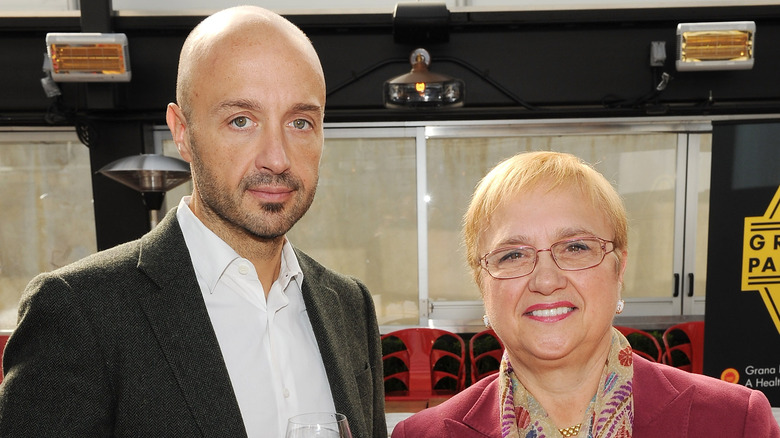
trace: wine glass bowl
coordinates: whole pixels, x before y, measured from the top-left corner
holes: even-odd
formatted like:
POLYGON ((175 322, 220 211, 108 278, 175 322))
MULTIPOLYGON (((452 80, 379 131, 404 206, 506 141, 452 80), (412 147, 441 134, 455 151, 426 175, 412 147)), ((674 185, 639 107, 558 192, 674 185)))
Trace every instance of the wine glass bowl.
POLYGON ((346 416, 340 413, 320 412, 302 414, 292 417, 288 421, 285 438, 352 438, 352 436, 346 416))

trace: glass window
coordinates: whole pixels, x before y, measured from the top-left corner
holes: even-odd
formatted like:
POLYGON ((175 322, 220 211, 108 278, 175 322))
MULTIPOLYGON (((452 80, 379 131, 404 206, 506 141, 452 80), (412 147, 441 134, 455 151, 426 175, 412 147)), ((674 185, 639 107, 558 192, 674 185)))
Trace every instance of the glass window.
POLYGON ((671 255, 674 251, 676 166, 677 134, 669 133, 654 134, 641 134, 512 137, 430 138, 427 145, 429 204, 429 295, 432 300, 468 300, 479 299, 479 294, 469 272, 465 272, 465 257, 460 236, 461 220, 476 184, 497 162, 522 151, 551 150, 571 153, 591 163, 613 183, 623 198, 627 208, 630 222, 629 249, 629 262, 625 277, 624 298, 671 297, 674 284, 673 267, 671 255), (463 262, 456 264, 454 254, 463 262), (464 269, 452 269, 461 264, 464 269))
MULTIPOLYGON (((159 217, 160 221, 168 211, 178 205, 182 197, 192 195, 193 184, 191 178, 189 180, 165 193, 164 202, 161 208, 159 217)), ((157 135, 161 138, 159 141, 162 147, 161 153, 166 156, 181 159, 181 155, 179 153, 174 141, 170 137, 170 131, 158 131, 157 135)))
POLYGON ((74 132, 0 132, 0 203, 3 207, 3 225, 0 230, 0 329, 7 330, 15 328, 19 298, 27 283, 38 273, 52 270, 75 261, 95 252, 97 248, 93 207, 89 150, 77 138, 74 132))
POLYGON ((288 234, 291 242, 324 265, 339 272, 357 277, 365 283, 374 296, 379 324, 417 325, 419 321, 418 306, 418 273, 416 159, 414 138, 341 138, 327 136, 321 163, 319 186, 311 209, 288 234))

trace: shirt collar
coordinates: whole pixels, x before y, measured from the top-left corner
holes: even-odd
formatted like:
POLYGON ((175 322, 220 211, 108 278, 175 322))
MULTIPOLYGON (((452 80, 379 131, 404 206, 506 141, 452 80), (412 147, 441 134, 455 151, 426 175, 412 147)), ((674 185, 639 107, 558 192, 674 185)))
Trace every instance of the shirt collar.
POLYGON ((213 291, 219 279, 231 262, 240 257, 232 248, 203 224, 189 208, 190 196, 184 196, 180 202, 176 214, 189 251, 196 274, 201 277, 207 287, 209 294, 213 291))
POLYGON ((280 272, 278 280, 283 291, 286 290, 291 280, 295 280, 299 288, 301 287, 303 279, 303 274, 296 255, 292 246, 288 239, 285 236, 285 242, 282 249, 280 272))
MULTIPOLYGON (((217 283, 229 265, 235 260, 241 257, 237 252, 201 222, 188 207, 192 196, 186 196, 181 199, 176 214, 197 275, 203 279, 209 293, 213 292, 217 283)), ((278 280, 283 291, 286 289, 291 280, 295 280, 300 287, 303 280, 303 274, 292 246, 286 237, 282 250, 280 272, 278 280)))

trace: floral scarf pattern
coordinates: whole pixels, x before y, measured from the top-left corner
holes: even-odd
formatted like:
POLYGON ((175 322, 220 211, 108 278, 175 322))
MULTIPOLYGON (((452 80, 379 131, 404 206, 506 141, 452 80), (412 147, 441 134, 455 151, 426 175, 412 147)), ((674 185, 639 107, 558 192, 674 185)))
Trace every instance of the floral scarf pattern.
MULTIPOLYGON (((623 335, 613 328, 612 339, 609 355, 602 374, 601 383, 588 408, 577 437, 588 438, 628 438, 632 437, 633 413, 633 393, 632 389, 633 371, 631 346, 623 335)), ((499 369, 501 433, 503 438, 557 438, 561 435, 542 406, 525 388, 516 377, 506 351, 499 369)))

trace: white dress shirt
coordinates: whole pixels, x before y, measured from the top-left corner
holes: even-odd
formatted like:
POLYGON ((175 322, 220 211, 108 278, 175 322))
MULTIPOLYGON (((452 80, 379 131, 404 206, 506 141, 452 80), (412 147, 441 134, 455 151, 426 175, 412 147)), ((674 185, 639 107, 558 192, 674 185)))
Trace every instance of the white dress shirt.
POLYGON ((193 264, 201 291, 220 346, 249 437, 284 437, 288 418, 301 413, 314 412, 336 412, 321 356, 306 310, 300 286, 303 280, 303 275, 291 244, 285 239, 282 252, 280 273, 266 296, 252 263, 239 255, 200 221, 188 207, 190 197, 186 196, 179 203, 177 215, 193 264))

